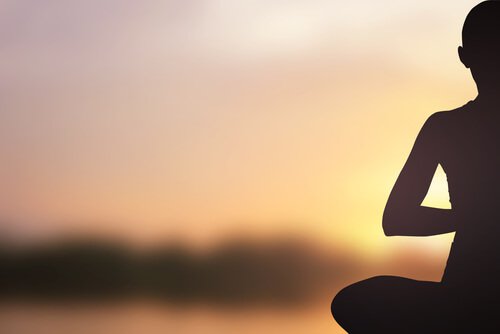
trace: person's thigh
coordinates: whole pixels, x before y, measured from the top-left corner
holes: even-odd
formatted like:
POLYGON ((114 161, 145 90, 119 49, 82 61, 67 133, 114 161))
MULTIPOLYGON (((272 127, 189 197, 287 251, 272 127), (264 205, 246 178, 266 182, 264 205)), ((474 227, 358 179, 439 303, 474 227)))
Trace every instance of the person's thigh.
POLYGON ((419 281, 406 278, 391 276, 377 276, 351 285, 340 291, 332 302, 332 314, 340 325, 350 333, 440 333, 453 322, 454 313, 452 300, 441 283, 424 281, 419 281))

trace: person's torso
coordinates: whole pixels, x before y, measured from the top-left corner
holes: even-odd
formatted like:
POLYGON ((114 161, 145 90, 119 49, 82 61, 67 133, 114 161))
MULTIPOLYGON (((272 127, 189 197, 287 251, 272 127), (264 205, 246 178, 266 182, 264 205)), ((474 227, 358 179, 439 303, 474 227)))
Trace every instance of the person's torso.
POLYGON ((481 110, 472 102, 459 109, 450 112, 446 112, 440 125, 441 135, 436 140, 437 149, 440 162, 447 176, 451 204, 458 220, 457 230, 450 254, 443 281, 483 282, 500 280, 500 140, 500 109, 496 113, 489 111, 481 110))

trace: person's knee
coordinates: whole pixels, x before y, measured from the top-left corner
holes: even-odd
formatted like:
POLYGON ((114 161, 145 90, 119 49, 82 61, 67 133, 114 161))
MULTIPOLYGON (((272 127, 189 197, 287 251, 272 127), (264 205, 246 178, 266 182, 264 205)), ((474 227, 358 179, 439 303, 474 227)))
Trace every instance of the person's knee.
POLYGON ((331 312, 334 317, 339 313, 339 311, 343 309, 343 306, 345 302, 344 291, 343 293, 344 289, 343 289, 337 293, 334 297, 331 304, 331 312))
POLYGON ((333 299, 331 305, 331 311, 332 315, 337 322, 344 328, 350 321, 348 320, 353 317, 353 307, 354 300, 353 285, 341 289, 333 299))
POLYGON ((391 283, 392 277, 386 276, 376 276, 350 285, 340 290, 334 298, 331 304, 331 311, 334 318, 344 329, 349 328, 365 316, 367 312, 373 313, 375 310, 372 308, 378 303, 374 295, 379 295, 378 290, 384 285, 391 283))

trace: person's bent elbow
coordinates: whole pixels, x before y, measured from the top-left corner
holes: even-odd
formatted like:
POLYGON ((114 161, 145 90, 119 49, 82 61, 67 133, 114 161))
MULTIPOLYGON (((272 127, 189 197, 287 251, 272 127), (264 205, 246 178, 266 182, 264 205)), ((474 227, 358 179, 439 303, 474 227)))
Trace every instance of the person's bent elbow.
POLYGON ((396 228, 394 223, 391 219, 384 217, 382 222, 382 226, 385 236, 389 236, 388 237, 397 235, 397 228, 396 228))
POLYGON ((382 227, 385 235, 388 236, 394 236, 401 235, 401 228, 400 224, 401 220, 396 213, 397 211, 390 207, 386 207, 383 214, 382 223, 382 227))

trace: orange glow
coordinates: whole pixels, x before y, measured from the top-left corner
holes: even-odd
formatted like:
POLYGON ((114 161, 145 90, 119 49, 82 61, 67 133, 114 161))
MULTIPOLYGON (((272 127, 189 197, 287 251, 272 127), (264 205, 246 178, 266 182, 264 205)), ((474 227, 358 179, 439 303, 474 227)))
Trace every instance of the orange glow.
MULTIPOLYGON (((203 253, 230 239, 271 240, 290 235, 313 242, 328 254, 355 259, 363 269, 355 274, 362 278, 369 274, 407 274, 429 279, 439 279, 453 235, 425 238, 386 238, 380 223, 386 199, 425 119, 436 111, 453 109, 474 98, 476 93, 470 74, 459 61, 456 51, 465 14, 479 1, 290 1, 122 1, 26 3, 8 0, 0 2, 0 157, 0 242, 26 243, 63 236, 97 235, 124 240, 131 245, 146 249, 174 241, 184 243, 203 253)), ((341 271, 327 288, 332 291, 307 312, 257 310, 249 314, 204 307, 184 310, 137 305, 99 311, 42 308, 23 305, 0 310, 0 323, 18 333, 67 332, 91 323, 106 333, 264 333, 342 333, 327 311, 333 293, 354 276, 341 271)), ((446 176, 439 168, 423 205, 448 208, 446 176)))
MULTIPOLYGON (((3 20, 13 31, 21 26, 25 27, 2 52, 0 79, 7 88, 0 117, 0 151, 4 162, 0 170, 2 234, 15 238, 36 237, 64 233, 101 233, 120 236, 132 242, 150 244, 174 237, 200 244, 212 243, 234 234, 271 235, 285 232, 306 234, 327 244, 348 239, 350 247, 366 254, 384 253, 389 242, 381 234, 380 221, 385 200, 419 129, 428 115, 436 111, 455 108, 476 95, 468 71, 459 62, 456 53, 463 16, 476 1, 447 3, 437 8, 432 3, 375 5, 369 2, 354 5, 319 2, 290 4, 247 2, 200 6, 180 4, 171 8, 154 1, 138 8, 130 3, 119 13, 105 14, 99 6, 78 10, 63 5, 46 8, 47 15, 62 25, 72 22, 65 32, 54 33, 44 20, 36 20, 36 11, 11 5, 2 10, 3 20), (9 11, 20 11, 19 20, 8 20, 9 11), (184 19, 169 20, 172 10, 184 19), (78 20, 70 17, 81 10, 78 20)), ((442 177, 430 189, 444 190, 442 177)))

